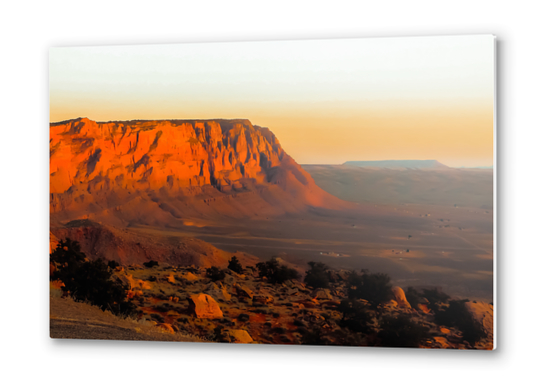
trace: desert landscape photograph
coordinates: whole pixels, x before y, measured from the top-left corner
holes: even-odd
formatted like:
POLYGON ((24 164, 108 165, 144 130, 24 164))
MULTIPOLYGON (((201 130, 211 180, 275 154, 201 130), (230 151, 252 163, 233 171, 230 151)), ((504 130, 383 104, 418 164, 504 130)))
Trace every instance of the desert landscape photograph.
POLYGON ((494 37, 489 35, 460 36, 310 40, 50 48, 49 54, 50 244, 49 248, 50 338, 61 339, 130 340, 363 347, 493 350, 495 346, 494 317, 495 298, 494 67, 494 37))

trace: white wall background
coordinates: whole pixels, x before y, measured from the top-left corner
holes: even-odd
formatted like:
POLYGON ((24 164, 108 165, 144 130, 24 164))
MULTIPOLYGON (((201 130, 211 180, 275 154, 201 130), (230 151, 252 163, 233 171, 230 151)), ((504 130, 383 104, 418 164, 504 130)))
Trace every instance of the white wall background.
POLYGON ((542 65, 540 43, 542 29, 536 1, 433 1, 429 0, 301 2, 215 1, 94 1, 82 2, 49 0, 30 2, 3 2, 0 8, 0 76, 1 114, 0 123, 1 263, 1 345, 0 376, 5 383, 60 382, 94 383, 99 382, 263 382, 333 383, 362 381, 416 383, 429 381, 447 383, 465 382, 536 381, 538 376, 541 306, 537 290, 541 267, 540 242, 540 168, 541 126, 539 115, 542 65), (493 352, 428 351, 266 346, 243 346, 81 341, 53 341, 48 338, 48 261, 48 48, 56 46, 327 38, 492 33, 498 37, 499 65, 499 262, 499 347, 493 352))

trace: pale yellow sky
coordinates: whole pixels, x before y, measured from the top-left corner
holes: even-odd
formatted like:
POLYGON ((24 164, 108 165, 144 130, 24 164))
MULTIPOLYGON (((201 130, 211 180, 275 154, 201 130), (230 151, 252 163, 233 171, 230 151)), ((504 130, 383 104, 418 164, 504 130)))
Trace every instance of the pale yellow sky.
POLYGON ((253 124, 270 127, 285 149, 299 163, 339 164, 349 160, 436 159, 449 166, 485 166, 493 164, 494 39, 488 35, 472 36, 358 39, 133 46, 58 48, 50 49, 50 122, 80 117, 101 121, 142 119, 249 118, 253 124))

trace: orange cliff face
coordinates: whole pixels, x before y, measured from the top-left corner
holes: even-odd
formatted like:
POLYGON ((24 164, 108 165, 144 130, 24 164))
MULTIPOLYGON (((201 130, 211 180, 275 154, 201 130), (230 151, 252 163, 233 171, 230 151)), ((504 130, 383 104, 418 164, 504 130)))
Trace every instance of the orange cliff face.
POLYGON ((154 225, 163 225, 187 218, 214 218, 224 216, 238 218, 299 212, 311 206, 338 209, 345 207, 346 203, 328 194, 316 186, 312 178, 283 149, 270 129, 254 126, 247 120, 178 120, 113 122, 101 123, 81 118, 50 124, 50 205, 52 221, 58 221, 89 218, 117 225, 135 223, 154 225))

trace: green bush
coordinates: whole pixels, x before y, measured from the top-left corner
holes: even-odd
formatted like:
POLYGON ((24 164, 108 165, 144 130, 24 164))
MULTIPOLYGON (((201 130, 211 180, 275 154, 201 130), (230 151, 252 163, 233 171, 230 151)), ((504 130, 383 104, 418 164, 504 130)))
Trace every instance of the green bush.
POLYGON ((312 262, 312 261, 307 264, 311 267, 306 273, 304 280, 306 284, 313 288, 329 288, 329 278, 328 273, 329 267, 323 263, 319 262, 312 262))
POLYGON ((225 277, 225 271, 215 266, 211 266, 213 267, 207 268, 206 273, 207 277, 208 277, 213 281, 219 281, 224 279, 225 277))
POLYGON ((401 315, 397 317, 391 316, 384 317, 380 322, 380 326, 381 330, 378 334, 381 346, 392 347, 406 347, 415 348, 419 347, 422 342, 429 339, 429 332, 427 328, 413 321, 406 315, 401 315))
POLYGON ((372 315, 367 310, 366 306, 354 299, 346 299, 341 301, 340 305, 338 307, 338 311, 342 314, 342 318, 338 325, 345 327, 354 332, 369 333, 373 319, 372 315))
POLYGON ((261 262, 256 265, 259 271, 259 275, 261 278, 266 277, 269 282, 273 284, 280 284, 286 282, 284 281, 295 279, 299 277, 298 273, 295 269, 289 268, 284 265, 280 265, 277 259, 273 258, 270 260, 265 262, 261 262))
POLYGON ((50 256, 51 262, 55 264, 57 269, 51 276, 51 280, 61 280, 64 284, 63 291, 69 292, 75 301, 82 302, 86 301, 93 305, 97 306, 103 310, 109 310, 116 315, 125 316, 129 316, 135 314, 135 306, 132 302, 125 300, 129 287, 120 283, 111 280, 112 272, 106 263, 101 259, 93 261, 89 261, 81 251, 78 243, 69 239, 64 240, 61 240, 57 247, 50 256))
POLYGON ((458 329, 462 332, 464 340, 473 345, 481 339, 487 336, 487 335, 482 325, 477 321, 474 318, 467 308, 465 304, 467 300, 451 300, 447 308, 443 310, 440 310, 435 313, 435 321, 437 324, 449 327, 454 327, 458 329))
POLYGON ((360 275, 353 271, 349 276, 347 281, 348 287, 348 296, 352 299, 362 299, 367 300, 373 309, 377 308, 379 304, 389 301, 393 296, 390 282, 391 278, 387 274, 379 273, 370 273, 367 271, 360 275))
POLYGON ((240 274, 243 273, 243 268, 237 257, 235 255, 229 260, 228 269, 232 270, 232 271, 240 274))

